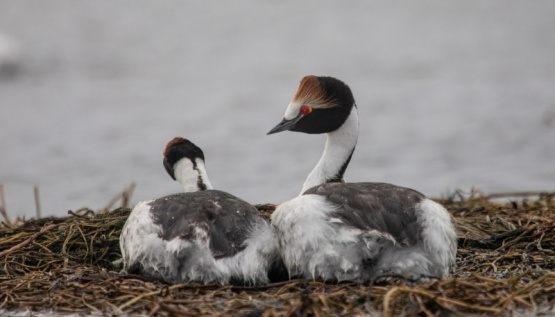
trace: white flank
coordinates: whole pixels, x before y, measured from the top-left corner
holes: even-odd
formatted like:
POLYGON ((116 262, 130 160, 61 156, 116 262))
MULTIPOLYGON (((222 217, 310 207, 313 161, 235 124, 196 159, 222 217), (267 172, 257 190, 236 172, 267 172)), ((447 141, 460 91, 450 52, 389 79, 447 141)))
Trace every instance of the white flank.
POLYGON ((238 277, 249 284, 254 285, 265 284, 269 282, 267 275, 272 263, 279 257, 278 242, 273 227, 269 225, 265 220, 261 219, 260 223, 258 223, 256 228, 250 228, 251 232, 250 237, 246 239, 244 243, 245 249, 233 256, 224 258, 217 260, 217 267, 226 275, 232 277, 238 277))
POLYGON ((337 211, 337 207, 329 203, 325 197, 317 195, 303 195, 281 204, 272 215, 272 223, 276 228, 282 258, 291 276, 301 275, 307 278, 330 280, 344 280, 361 281, 365 279, 363 268, 363 259, 375 256, 384 245, 391 245, 390 236, 373 230, 366 231, 357 229, 346 225, 338 218, 333 218, 330 214, 337 211))
POLYGON ((423 227, 422 235, 425 248, 430 257, 430 260, 440 266, 444 277, 449 274, 449 269, 455 265, 457 244, 457 237, 451 216, 447 210, 441 205, 429 199, 425 199, 416 207, 419 224, 423 227))

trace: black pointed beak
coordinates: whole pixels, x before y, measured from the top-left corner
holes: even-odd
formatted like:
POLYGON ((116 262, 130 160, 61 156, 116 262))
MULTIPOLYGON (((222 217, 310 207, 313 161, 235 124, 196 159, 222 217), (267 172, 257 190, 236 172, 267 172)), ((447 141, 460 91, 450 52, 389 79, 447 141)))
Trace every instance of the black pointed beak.
POLYGON ((170 175, 173 180, 176 180, 174 173, 174 170, 173 166, 170 165, 166 158, 164 158, 163 161, 163 165, 168 174, 170 175))
POLYGON ((284 119, 277 125, 268 132, 267 135, 268 135, 284 131, 289 130, 303 117, 302 115, 298 115, 298 116, 290 120, 284 119))

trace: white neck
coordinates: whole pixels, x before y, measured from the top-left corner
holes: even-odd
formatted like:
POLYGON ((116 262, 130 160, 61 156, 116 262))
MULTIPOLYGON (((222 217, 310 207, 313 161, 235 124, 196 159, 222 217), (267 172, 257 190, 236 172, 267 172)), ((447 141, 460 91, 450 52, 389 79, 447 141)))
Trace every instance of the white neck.
POLYGON ((205 167, 203 160, 197 158, 195 161, 195 165, 189 158, 183 158, 177 162, 174 166, 174 175, 176 179, 183 187, 185 192, 194 192, 199 191, 205 189, 212 189, 212 186, 209 180, 205 167), (206 188, 202 188, 204 184, 206 188))
POLYGON ((307 190, 315 186, 323 184, 336 177, 349 159, 355 149, 358 138, 359 128, 359 124, 357 108, 353 105, 351 112, 343 125, 333 132, 327 133, 327 138, 324 151, 322 157, 307 178, 302 188, 301 195, 307 190))

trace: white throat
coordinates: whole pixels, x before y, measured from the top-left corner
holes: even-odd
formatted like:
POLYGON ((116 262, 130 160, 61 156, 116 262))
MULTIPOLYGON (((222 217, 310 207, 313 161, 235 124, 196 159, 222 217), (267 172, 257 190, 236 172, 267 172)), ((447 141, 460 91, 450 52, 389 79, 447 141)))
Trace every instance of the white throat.
POLYGON ((210 182, 205 168, 204 161, 200 159, 195 159, 195 165, 191 160, 187 158, 183 158, 177 162, 174 166, 174 174, 175 178, 183 187, 185 192, 194 192, 206 189, 212 189, 212 186, 210 182))
POLYGON ((327 138, 323 154, 316 166, 308 176, 304 184, 300 194, 301 195, 307 190, 315 186, 323 184, 336 177, 349 159, 355 149, 358 138, 359 128, 359 122, 357 108, 353 105, 351 112, 343 125, 336 130, 327 134, 327 138))

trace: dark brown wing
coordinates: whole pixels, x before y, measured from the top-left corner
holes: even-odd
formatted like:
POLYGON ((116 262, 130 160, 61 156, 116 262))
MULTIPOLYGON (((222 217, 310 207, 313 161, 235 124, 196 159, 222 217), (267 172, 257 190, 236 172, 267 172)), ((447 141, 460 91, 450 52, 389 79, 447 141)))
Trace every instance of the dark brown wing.
POLYGON ((388 233, 393 236, 398 243, 405 245, 414 245, 420 237, 420 232, 415 208, 426 196, 414 190, 385 183, 328 183, 316 186, 306 191, 303 195, 314 194, 325 196, 329 202, 337 206, 338 210, 331 215, 340 219, 343 223, 356 228, 366 230, 377 230, 388 233))

